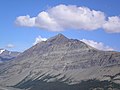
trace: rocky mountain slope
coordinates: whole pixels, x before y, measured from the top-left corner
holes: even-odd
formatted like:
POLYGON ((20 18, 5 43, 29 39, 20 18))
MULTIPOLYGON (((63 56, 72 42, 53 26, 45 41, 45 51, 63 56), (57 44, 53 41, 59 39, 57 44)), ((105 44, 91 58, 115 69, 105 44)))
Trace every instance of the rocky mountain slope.
POLYGON ((22 90, 24 89, 19 89, 11 87, 8 87, 0 86, 0 90, 22 90))
MULTIPOLYGON (((16 58, 12 61, 7 63, 1 67, 0 68, 0 85, 5 86, 14 86, 18 88, 25 88, 30 90, 34 90, 35 89, 31 89, 32 85, 34 88, 37 85, 42 82, 47 82, 47 83, 59 81, 60 83, 63 82, 66 84, 70 85, 74 85, 81 82, 81 80, 86 80, 95 78, 98 79, 103 80, 107 80, 110 78, 106 77, 103 76, 107 75, 113 75, 119 73, 120 73, 120 54, 119 52, 109 51, 104 51, 98 50, 88 45, 81 41, 74 39, 69 39, 63 35, 62 34, 58 34, 57 36, 51 38, 46 41, 41 42, 30 48, 22 53, 16 58)), ((39 88, 35 90, 40 90, 39 88)), ((116 77, 119 78, 119 77, 120 76, 116 77)))
POLYGON ((0 63, 13 59, 19 55, 21 53, 19 52, 12 52, 4 49, 0 49, 0 63))

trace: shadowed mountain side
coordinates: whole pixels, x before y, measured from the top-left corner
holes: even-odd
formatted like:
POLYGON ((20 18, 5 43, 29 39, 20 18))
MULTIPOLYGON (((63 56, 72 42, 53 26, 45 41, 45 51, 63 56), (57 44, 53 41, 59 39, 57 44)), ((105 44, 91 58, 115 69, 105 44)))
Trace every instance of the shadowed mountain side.
POLYGON ((29 87, 29 90, 106 90, 110 89, 115 90, 119 90, 120 88, 120 84, 112 83, 112 84, 108 81, 101 81, 94 79, 87 80, 85 81, 81 81, 80 83, 76 84, 68 85, 70 84, 65 83, 66 79, 64 82, 60 80, 64 79, 62 78, 58 80, 53 81, 55 82, 47 82, 46 79, 52 78, 54 78, 49 76, 49 75, 45 77, 43 77, 43 78, 39 80, 39 78, 34 80, 30 80, 32 79, 26 81, 24 80, 13 87, 24 89, 28 89, 29 87))

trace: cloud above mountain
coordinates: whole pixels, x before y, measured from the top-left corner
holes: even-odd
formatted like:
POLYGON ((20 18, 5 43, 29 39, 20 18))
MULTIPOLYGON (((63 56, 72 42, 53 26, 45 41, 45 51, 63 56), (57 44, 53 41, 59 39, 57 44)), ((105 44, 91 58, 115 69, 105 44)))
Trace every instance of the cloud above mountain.
POLYGON ((20 16, 16 18, 16 22, 15 20, 16 25, 21 26, 33 27, 37 27, 43 29, 51 31, 63 31, 67 29, 81 30, 86 30, 90 31, 99 29, 100 28, 104 29, 106 32, 113 33, 120 33, 120 17, 118 16, 106 17, 105 13, 100 11, 92 10, 86 7, 78 7, 75 5, 59 5, 54 7, 53 7, 45 11, 40 12, 37 16, 33 17, 31 17, 28 15, 24 16, 20 16))
POLYGON ((32 44, 34 45, 43 41, 46 41, 48 39, 46 38, 42 38, 41 36, 37 36, 39 37, 36 37, 35 42, 32 44))
POLYGON ((99 50, 108 51, 113 51, 114 49, 112 47, 105 45, 101 42, 97 42, 92 40, 91 40, 84 39, 80 40, 87 44, 99 50))
POLYGON ((20 26, 24 26, 33 27, 35 24, 35 18, 30 18, 30 16, 28 15, 26 16, 21 16, 17 17, 16 24, 16 25, 20 26))
POLYGON ((9 44, 5 47, 8 48, 13 48, 16 47, 12 44, 9 44))
POLYGON ((103 28, 108 32, 111 33, 115 32, 113 33, 120 33, 120 17, 115 16, 113 17, 108 17, 108 21, 105 22, 105 24, 103 24, 103 28))

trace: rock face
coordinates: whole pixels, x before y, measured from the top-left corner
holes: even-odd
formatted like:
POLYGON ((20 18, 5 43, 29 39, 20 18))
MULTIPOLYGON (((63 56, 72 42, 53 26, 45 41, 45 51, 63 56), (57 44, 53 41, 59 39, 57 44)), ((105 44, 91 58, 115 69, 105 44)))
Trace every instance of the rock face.
POLYGON ((10 87, 8 87, 0 86, 0 90, 24 90, 22 89, 18 89, 10 87))
POLYGON ((23 84, 26 82, 28 82, 30 80, 32 81, 37 80, 41 80, 48 82, 53 82, 57 80, 70 84, 74 84, 78 83, 82 80, 84 80, 96 78, 102 80, 108 79, 103 75, 113 75, 120 72, 120 54, 119 52, 109 51, 101 51, 94 48, 86 44, 81 41, 74 39, 69 39, 63 35, 62 34, 58 34, 58 35, 47 40, 39 43, 27 50, 22 53, 16 58, 12 61, 7 63, 1 67, 0 68, 0 84, 6 86, 11 86, 23 84))
POLYGON ((20 53, 21 52, 12 52, 4 49, 0 49, 0 63, 10 60, 11 60, 17 57, 20 53))

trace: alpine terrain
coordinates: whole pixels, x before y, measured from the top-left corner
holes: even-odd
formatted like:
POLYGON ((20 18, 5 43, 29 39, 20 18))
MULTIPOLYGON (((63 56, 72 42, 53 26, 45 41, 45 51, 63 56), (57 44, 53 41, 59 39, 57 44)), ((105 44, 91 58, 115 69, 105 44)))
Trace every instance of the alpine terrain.
POLYGON ((11 51, 13 52, 3 49, 0 49, 0 62, 1 64, 6 61, 11 60, 17 57, 20 53, 21 52, 17 52, 13 51, 15 52, 11 51))
MULTIPOLYGON (((114 83, 117 83, 113 85, 119 85, 120 73, 120 52, 110 51, 104 51, 98 50, 88 45, 83 42, 76 39, 69 39, 63 35, 59 34, 47 40, 48 41, 43 41, 30 48, 22 53, 21 53, 13 60, 5 63, 4 65, 0 66, 0 86, 5 87, 9 87, 21 89, 34 90, 105 90, 103 89, 96 89, 94 88, 103 87, 99 85, 104 85, 109 86, 113 82, 113 78, 117 80, 114 81, 114 83), (89 89, 85 88, 90 85, 94 85, 94 87, 89 89), (99 86, 95 87, 95 84, 99 86), (96 83, 101 83, 99 84, 96 83), (83 86, 86 85, 85 87, 83 86)), ((112 89, 115 90, 120 90, 118 89, 112 89)), ((0 58, 1 56, 3 54, 0 54, 0 58)), ((10 89, 6 89, 4 90, 8 90, 10 89)), ((107 90, 109 89, 104 89, 107 90)))

